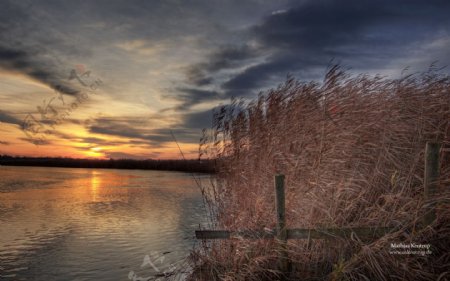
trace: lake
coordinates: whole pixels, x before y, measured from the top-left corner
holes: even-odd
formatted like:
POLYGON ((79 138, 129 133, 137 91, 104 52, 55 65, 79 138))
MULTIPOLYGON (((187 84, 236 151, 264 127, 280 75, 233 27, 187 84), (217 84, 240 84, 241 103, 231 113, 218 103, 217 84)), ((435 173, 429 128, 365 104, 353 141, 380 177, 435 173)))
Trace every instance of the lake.
MULTIPOLYGON (((191 174, 176 172, 136 170, 53 168, 43 167, 18 167, 0 166, 0 280, 133 280, 154 280, 165 273, 176 279, 183 279, 182 272, 186 270, 186 260, 195 242, 194 232, 200 224, 205 223, 206 214, 200 191, 191 174)), ((195 175, 203 182, 209 182, 209 175, 195 175)))

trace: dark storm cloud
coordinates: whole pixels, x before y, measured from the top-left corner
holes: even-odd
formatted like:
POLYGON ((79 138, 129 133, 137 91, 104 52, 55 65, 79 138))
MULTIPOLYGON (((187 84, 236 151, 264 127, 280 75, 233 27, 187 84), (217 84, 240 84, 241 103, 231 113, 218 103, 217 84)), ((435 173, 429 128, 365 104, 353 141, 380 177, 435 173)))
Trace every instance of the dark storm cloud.
POLYGON ((244 88, 259 87, 264 80, 270 75, 282 76, 297 70, 307 70, 316 67, 324 67, 333 58, 341 61, 347 65, 368 71, 376 69, 394 59, 407 55, 410 50, 410 46, 426 40, 430 40, 440 32, 450 30, 450 19, 447 15, 450 11, 450 2, 446 1, 370 1, 350 0, 348 1, 310 1, 298 7, 293 8, 283 13, 270 16, 261 24, 255 27, 251 31, 258 40, 265 46, 277 49, 277 54, 271 58, 270 62, 251 67, 234 77, 224 84, 225 88, 245 86, 244 88))
POLYGON ((211 109, 209 110, 205 110, 203 111, 186 114, 183 117, 183 127, 191 129, 197 129, 197 132, 198 131, 204 128, 211 128, 212 124, 213 110, 215 109, 211 109))
POLYGON ((208 75, 212 72, 216 72, 222 70, 236 67, 242 65, 242 63, 249 59, 257 57, 261 55, 261 49, 247 45, 242 45, 240 46, 223 46, 209 56, 207 62, 199 63, 188 67, 186 72, 187 82, 193 85, 200 86, 211 84, 213 82, 213 78, 208 75))
POLYGON ((310 55, 314 55, 324 58, 335 56, 341 58, 351 58, 351 62, 360 60, 362 55, 372 54, 377 59, 388 59, 384 55, 396 56, 401 53, 409 43, 419 42, 440 32, 449 30, 449 23, 450 1, 390 1, 348 0, 346 1, 311 1, 282 13, 270 16, 261 24, 252 28, 251 32, 263 44, 287 53, 297 52, 298 57, 304 58, 310 55))
POLYGON ((281 77, 291 73, 301 71, 305 67, 320 62, 312 58, 300 58, 294 54, 285 53, 278 56, 274 56, 267 62, 262 63, 249 67, 224 83, 222 84, 222 88, 226 90, 227 97, 241 97, 253 94, 252 90, 255 89, 257 90, 267 86, 273 86, 281 82, 283 78, 281 77))
MULTIPOLYGON (((222 46, 212 54, 208 55, 207 62, 199 63, 188 67, 185 73, 187 79, 187 83, 193 86, 192 88, 178 88, 177 99, 184 102, 174 109, 179 110, 184 110, 188 109, 192 106, 207 101, 211 101, 231 98, 229 97, 244 96, 247 94, 244 90, 248 88, 249 84, 244 87, 237 84, 252 83, 254 81, 242 81, 248 77, 236 78, 240 81, 231 81, 223 87, 226 91, 218 92, 203 89, 199 87, 210 85, 215 82, 213 76, 216 73, 225 70, 232 70, 243 65, 260 56, 264 55, 268 51, 258 47, 253 47, 247 44, 237 46, 222 46)), ((274 65, 266 65, 270 68, 274 65)), ((259 75, 256 73, 250 75, 259 75)), ((260 67, 264 68, 265 66, 260 67)))
POLYGON ((310 1, 298 7, 290 9, 283 13, 270 16, 261 24, 253 28, 252 32, 266 45, 289 49, 295 47, 300 50, 311 49, 321 49, 326 46, 337 46, 345 44, 350 41, 360 40, 361 32, 369 26, 381 22, 392 21, 397 15, 391 11, 386 3, 370 1, 348 1, 310 1))
MULTIPOLYGON (((414 51, 421 47, 420 44, 434 40, 450 31, 450 1, 362 1, 358 0, 336 1, 307 1, 267 17, 260 23, 248 28, 248 38, 259 45, 257 55, 265 54, 259 63, 249 65, 244 59, 255 58, 247 49, 236 47, 237 52, 229 54, 231 59, 227 61, 227 55, 219 50, 209 57, 207 62, 193 66, 188 73, 188 80, 194 83, 206 77, 213 82, 220 75, 219 71, 231 67, 241 66, 245 69, 231 75, 221 86, 224 91, 223 96, 250 96, 267 87, 273 87, 282 80, 289 72, 302 79, 318 79, 324 74, 317 69, 325 69, 331 60, 339 61, 345 65, 363 71, 380 70, 394 59, 404 58, 406 62, 415 55, 414 51)), ((431 56, 428 64, 438 58, 446 63, 450 58, 450 52, 441 51, 434 54, 423 54, 431 56)), ((229 45, 227 48, 233 50, 229 45)))
POLYGON ((219 93, 215 91, 206 90, 194 88, 177 88, 178 93, 174 96, 164 96, 166 97, 170 97, 178 101, 183 102, 174 109, 179 110, 186 110, 190 109, 193 105, 199 104, 206 101, 212 101, 220 99, 221 97, 219 93))

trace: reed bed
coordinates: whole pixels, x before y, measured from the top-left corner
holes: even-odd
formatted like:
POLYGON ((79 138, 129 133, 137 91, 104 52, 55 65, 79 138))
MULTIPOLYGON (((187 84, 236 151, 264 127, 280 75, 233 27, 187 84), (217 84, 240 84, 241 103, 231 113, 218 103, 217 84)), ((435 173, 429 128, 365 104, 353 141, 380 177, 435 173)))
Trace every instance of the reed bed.
MULTIPOLYGON (((450 166, 450 76, 431 67, 428 71, 393 79, 378 76, 350 75, 336 65, 329 69, 322 82, 301 82, 291 77, 277 88, 261 94, 251 103, 237 100, 215 112, 212 130, 206 130, 200 146, 201 157, 215 159, 218 172, 216 182, 203 192, 213 220, 211 228, 233 230, 275 228, 275 211, 273 177, 278 173, 286 175, 286 211, 288 228, 347 227, 391 226, 397 229, 377 240, 363 241, 360 237, 338 238, 331 240, 289 240, 288 245, 291 268, 289 278, 293 280, 450 280, 450 210, 449 206, 450 166), (420 227, 428 203, 423 198, 424 164, 424 149, 427 141, 441 142, 439 193, 434 199, 437 203, 437 219, 428 227, 420 227), (392 243, 431 244, 432 254, 399 255, 390 253, 392 243)), ((193 280, 276 280, 280 275, 276 267, 277 242, 273 240, 256 240, 231 239, 201 242, 191 256, 194 266, 193 280)))

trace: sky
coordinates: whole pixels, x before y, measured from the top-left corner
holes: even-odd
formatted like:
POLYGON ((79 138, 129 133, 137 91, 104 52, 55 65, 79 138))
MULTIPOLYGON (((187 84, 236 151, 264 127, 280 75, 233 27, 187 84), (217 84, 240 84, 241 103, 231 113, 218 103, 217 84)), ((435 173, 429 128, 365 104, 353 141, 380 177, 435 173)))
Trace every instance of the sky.
POLYGON ((450 1, 344 0, 271 0, 160 0, 114 0, 72 1, 28 0, 18 1, 0 0, 0 154, 53 157, 162 159, 181 158, 176 141, 187 158, 197 158, 202 129, 211 127, 213 109, 228 103, 234 97, 250 100, 258 94, 283 82, 289 74, 302 81, 321 80, 331 63, 339 63, 353 73, 379 74, 392 77, 425 70, 434 62, 443 67, 450 63, 450 1))

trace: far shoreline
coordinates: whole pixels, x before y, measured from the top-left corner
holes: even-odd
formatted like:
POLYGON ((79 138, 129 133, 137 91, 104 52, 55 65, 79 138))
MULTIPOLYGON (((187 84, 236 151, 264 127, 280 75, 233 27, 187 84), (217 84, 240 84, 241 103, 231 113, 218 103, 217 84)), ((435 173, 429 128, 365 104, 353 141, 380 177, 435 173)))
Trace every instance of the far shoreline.
POLYGON ((211 174, 215 173, 214 162, 213 160, 200 160, 188 159, 184 160, 176 159, 159 160, 149 159, 142 160, 128 159, 110 159, 106 160, 96 159, 52 158, 54 157, 17 157, 6 155, 0 155, 0 166, 17 166, 40 167, 80 168, 90 168, 132 170, 144 170, 167 171, 173 171, 193 173, 200 173, 211 174))

